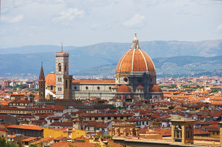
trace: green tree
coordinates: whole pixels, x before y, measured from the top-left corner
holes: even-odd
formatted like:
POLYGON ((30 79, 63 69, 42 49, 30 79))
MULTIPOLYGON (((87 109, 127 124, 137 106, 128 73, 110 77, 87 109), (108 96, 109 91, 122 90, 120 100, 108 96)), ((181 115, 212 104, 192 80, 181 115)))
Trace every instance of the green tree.
POLYGON ((5 137, 0 137, 0 147, 2 147, 6 146, 6 142, 5 137))
POLYGON ((12 143, 14 142, 9 141, 7 142, 5 147, 16 147, 18 146, 12 143))
POLYGON ((18 144, 18 147, 23 147, 22 142, 19 140, 17 144, 18 144))
POLYGON ((38 147, 37 144, 31 144, 33 145, 29 145, 29 147, 38 147))

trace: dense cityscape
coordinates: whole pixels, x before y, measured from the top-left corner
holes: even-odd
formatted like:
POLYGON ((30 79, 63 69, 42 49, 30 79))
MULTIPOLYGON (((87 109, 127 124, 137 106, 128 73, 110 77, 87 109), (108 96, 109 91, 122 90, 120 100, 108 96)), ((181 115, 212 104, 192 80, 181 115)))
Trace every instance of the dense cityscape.
POLYGON ((211 77, 203 76, 197 77, 163 78, 157 79, 155 68, 151 58, 140 48, 136 33, 130 50, 125 53, 118 63, 114 80, 106 79, 100 79, 94 76, 95 79, 74 79, 75 76, 69 75, 69 53, 63 51, 55 53, 56 63, 56 73, 51 72, 45 76, 44 72, 43 63, 41 66, 39 78, 1 78, 0 83, 0 94, 1 98, 0 105, 0 120, 1 124, 0 131, 2 138, 0 146, 13 146, 36 147, 48 146, 52 147, 89 146, 166 146, 184 146, 188 145, 199 146, 210 146, 208 145, 220 146, 220 124, 222 113, 222 77, 215 76, 211 77))
POLYGON ((0 0, 0 135, 0 147, 222 147, 222 16, 222 0, 102 0, 0 0))

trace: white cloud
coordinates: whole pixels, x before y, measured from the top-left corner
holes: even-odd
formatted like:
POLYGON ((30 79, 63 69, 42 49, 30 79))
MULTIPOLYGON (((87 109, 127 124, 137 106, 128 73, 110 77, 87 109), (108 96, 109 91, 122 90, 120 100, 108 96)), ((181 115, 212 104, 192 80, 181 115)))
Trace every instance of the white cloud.
POLYGON ((145 22, 145 16, 139 14, 135 14, 133 17, 123 23, 124 26, 131 27, 140 27, 144 26, 145 22))
POLYGON ((22 15, 16 15, 18 16, 10 17, 6 16, 2 16, 1 20, 2 22, 11 23, 17 23, 21 21, 22 19, 23 21, 24 16, 22 15))
POLYGON ((218 33, 221 33, 222 35, 222 24, 220 24, 217 28, 218 33))
POLYGON ((84 16, 85 12, 86 11, 80 10, 77 8, 71 8, 66 11, 60 12, 59 16, 53 19, 55 21, 70 21, 76 18, 82 18, 84 16))

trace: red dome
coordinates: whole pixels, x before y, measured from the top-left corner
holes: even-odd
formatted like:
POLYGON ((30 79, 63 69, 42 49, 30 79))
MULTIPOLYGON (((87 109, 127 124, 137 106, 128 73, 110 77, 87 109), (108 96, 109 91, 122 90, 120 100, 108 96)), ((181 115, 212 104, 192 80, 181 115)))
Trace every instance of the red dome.
POLYGON ((117 90, 117 92, 131 92, 130 86, 129 88, 127 85, 121 85, 117 90))
POLYGON ((56 85, 56 74, 54 73, 49 73, 45 78, 45 85, 49 86, 50 85, 56 85))
POLYGON ((162 92, 161 88, 157 85, 155 83, 153 86, 149 88, 149 91, 152 92, 162 92))
POLYGON ((155 67, 152 60, 151 59, 148 55, 147 53, 140 49, 138 42, 138 40, 135 35, 135 38, 133 40, 133 44, 130 50, 125 53, 120 60, 117 66, 116 71, 117 73, 122 72, 151 72, 155 73, 155 67))

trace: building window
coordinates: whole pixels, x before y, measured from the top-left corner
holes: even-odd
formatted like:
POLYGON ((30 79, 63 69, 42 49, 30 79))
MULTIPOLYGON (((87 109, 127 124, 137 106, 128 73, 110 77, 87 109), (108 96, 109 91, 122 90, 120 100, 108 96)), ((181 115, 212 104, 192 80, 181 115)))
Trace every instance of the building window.
POLYGON ((128 82, 128 78, 124 78, 124 80, 123 78, 124 82, 128 82))
POLYGON ((67 68, 66 64, 65 67, 65 73, 67 69, 67 68))
POLYGON ((62 78, 58 78, 58 82, 62 82, 62 78))
POLYGON ((111 90, 111 87, 109 87, 109 90, 111 90))
POLYGON ((88 87, 86 85, 86 90, 88 90, 88 87))
POLYGON ((100 87, 97 87, 98 90, 100 90, 100 87))
POLYGON ((61 72, 61 63, 58 64, 59 72, 61 72))
POLYGON ((77 88, 75 85, 74 89, 76 90, 77 88))

